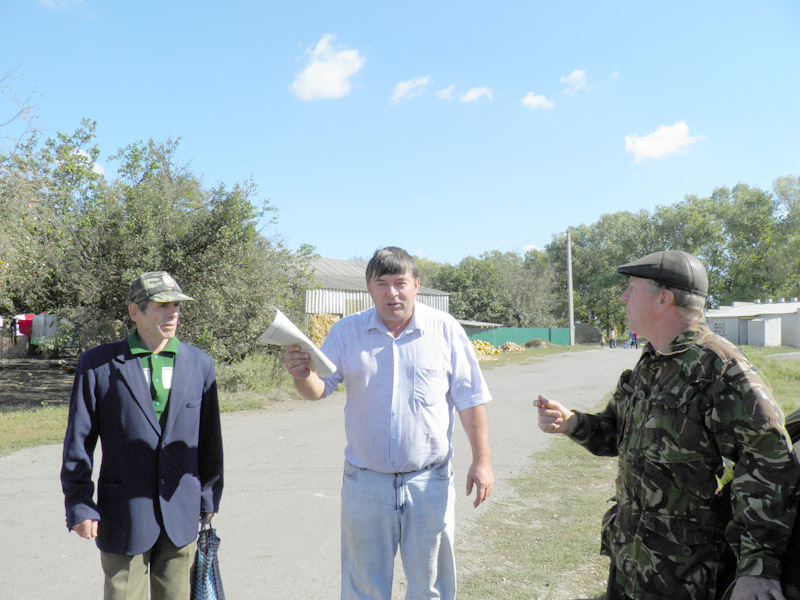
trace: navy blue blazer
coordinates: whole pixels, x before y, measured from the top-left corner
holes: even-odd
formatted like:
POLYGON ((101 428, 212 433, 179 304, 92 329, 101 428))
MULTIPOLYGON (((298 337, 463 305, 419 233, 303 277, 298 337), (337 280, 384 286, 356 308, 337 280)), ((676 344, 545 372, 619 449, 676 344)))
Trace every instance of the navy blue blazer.
POLYGON ((175 546, 183 547, 196 539, 201 514, 218 512, 223 483, 223 452, 214 361, 204 352, 181 341, 176 355, 169 401, 163 429, 158 421, 140 361, 130 351, 127 340, 94 347, 80 356, 73 385, 67 429, 64 442, 61 478, 65 499, 67 528, 88 519, 99 519, 97 545, 102 551, 130 555, 140 554, 152 548, 163 528, 175 546), (101 441, 102 456, 95 503, 92 476, 93 456, 98 437, 101 441))

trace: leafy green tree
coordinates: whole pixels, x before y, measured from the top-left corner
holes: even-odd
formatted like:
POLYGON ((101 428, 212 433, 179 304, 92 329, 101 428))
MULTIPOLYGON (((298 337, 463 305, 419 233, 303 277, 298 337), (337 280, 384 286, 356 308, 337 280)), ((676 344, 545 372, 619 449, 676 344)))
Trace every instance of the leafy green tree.
POLYGON ((556 325, 552 312, 556 297, 554 286, 554 271, 545 254, 535 250, 528 251, 523 255, 513 252, 502 253, 496 250, 482 254, 480 260, 487 261, 493 265, 497 274, 497 283, 501 297, 501 315, 498 321, 507 326, 520 327, 547 327, 556 325))
POLYGON ((456 266, 446 264, 439 269, 433 281, 433 287, 450 293, 449 305, 451 314, 457 318, 487 322, 499 322, 502 317, 502 296, 497 269, 491 262, 471 257, 466 257, 456 266))
POLYGON ((777 295, 785 297, 800 297, 800 177, 791 175, 778 178, 773 184, 774 198, 777 206, 778 220, 778 243, 771 248, 769 263, 769 272, 772 277, 772 287, 777 295))
POLYGON ((83 348, 119 337, 127 331, 127 292, 130 281, 140 272, 164 269, 172 273, 198 302, 185 304, 181 336, 226 361, 239 358, 256 347, 255 340, 271 318, 270 304, 278 304, 294 318, 301 310, 302 289, 296 284, 307 278, 311 247, 291 252, 277 235, 265 236, 265 230, 273 225, 275 209, 267 200, 257 200, 257 188, 252 182, 206 189, 194 174, 175 160, 177 141, 133 143, 111 158, 120 162, 119 178, 109 185, 94 164, 100 152, 93 144, 95 123, 86 120, 72 136, 60 134, 35 152, 32 146, 9 162, 0 186, 0 206, 14 210, 20 220, 20 235, 0 268, 13 274, 0 279, 3 302, 16 311, 52 311, 70 320, 83 348))

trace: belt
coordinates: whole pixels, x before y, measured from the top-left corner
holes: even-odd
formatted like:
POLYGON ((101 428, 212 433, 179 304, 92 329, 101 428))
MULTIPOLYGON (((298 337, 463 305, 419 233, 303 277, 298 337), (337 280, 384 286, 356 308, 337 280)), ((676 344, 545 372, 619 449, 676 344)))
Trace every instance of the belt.
POLYGON ((437 467, 445 463, 433 463, 421 468, 411 471, 394 473, 395 476, 405 475, 413 473, 423 472, 437 467))

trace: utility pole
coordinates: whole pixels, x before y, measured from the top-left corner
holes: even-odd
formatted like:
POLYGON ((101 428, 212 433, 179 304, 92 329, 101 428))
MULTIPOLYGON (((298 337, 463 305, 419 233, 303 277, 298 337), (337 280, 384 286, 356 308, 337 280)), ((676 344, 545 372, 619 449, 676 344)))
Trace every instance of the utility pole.
POLYGON ((571 232, 568 227, 567 234, 567 260, 568 282, 568 301, 569 323, 569 330, 570 346, 575 346, 575 341, 574 308, 573 303, 573 290, 572 267, 572 251, 571 232))

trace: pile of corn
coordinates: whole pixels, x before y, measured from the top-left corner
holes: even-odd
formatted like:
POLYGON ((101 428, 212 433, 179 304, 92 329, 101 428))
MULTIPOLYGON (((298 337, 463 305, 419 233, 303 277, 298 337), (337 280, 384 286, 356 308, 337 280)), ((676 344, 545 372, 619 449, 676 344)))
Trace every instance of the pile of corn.
POLYGON ((517 344, 509 341, 500 346, 500 350, 505 351, 510 351, 514 352, 519 351, 525 351, 524 347, 517 344))
POLYGON ((335 314, 309 314, 309 338, 317 347, 321 346, 325 338, 329 332, 333 324, 341 318, 341 315, 335 314))
POLYGON ((479 358, 495 354, 499 354, 501 351, 497 348, 487 342, 479 340, 472 340, 471 343, 476 353, 479 358))

